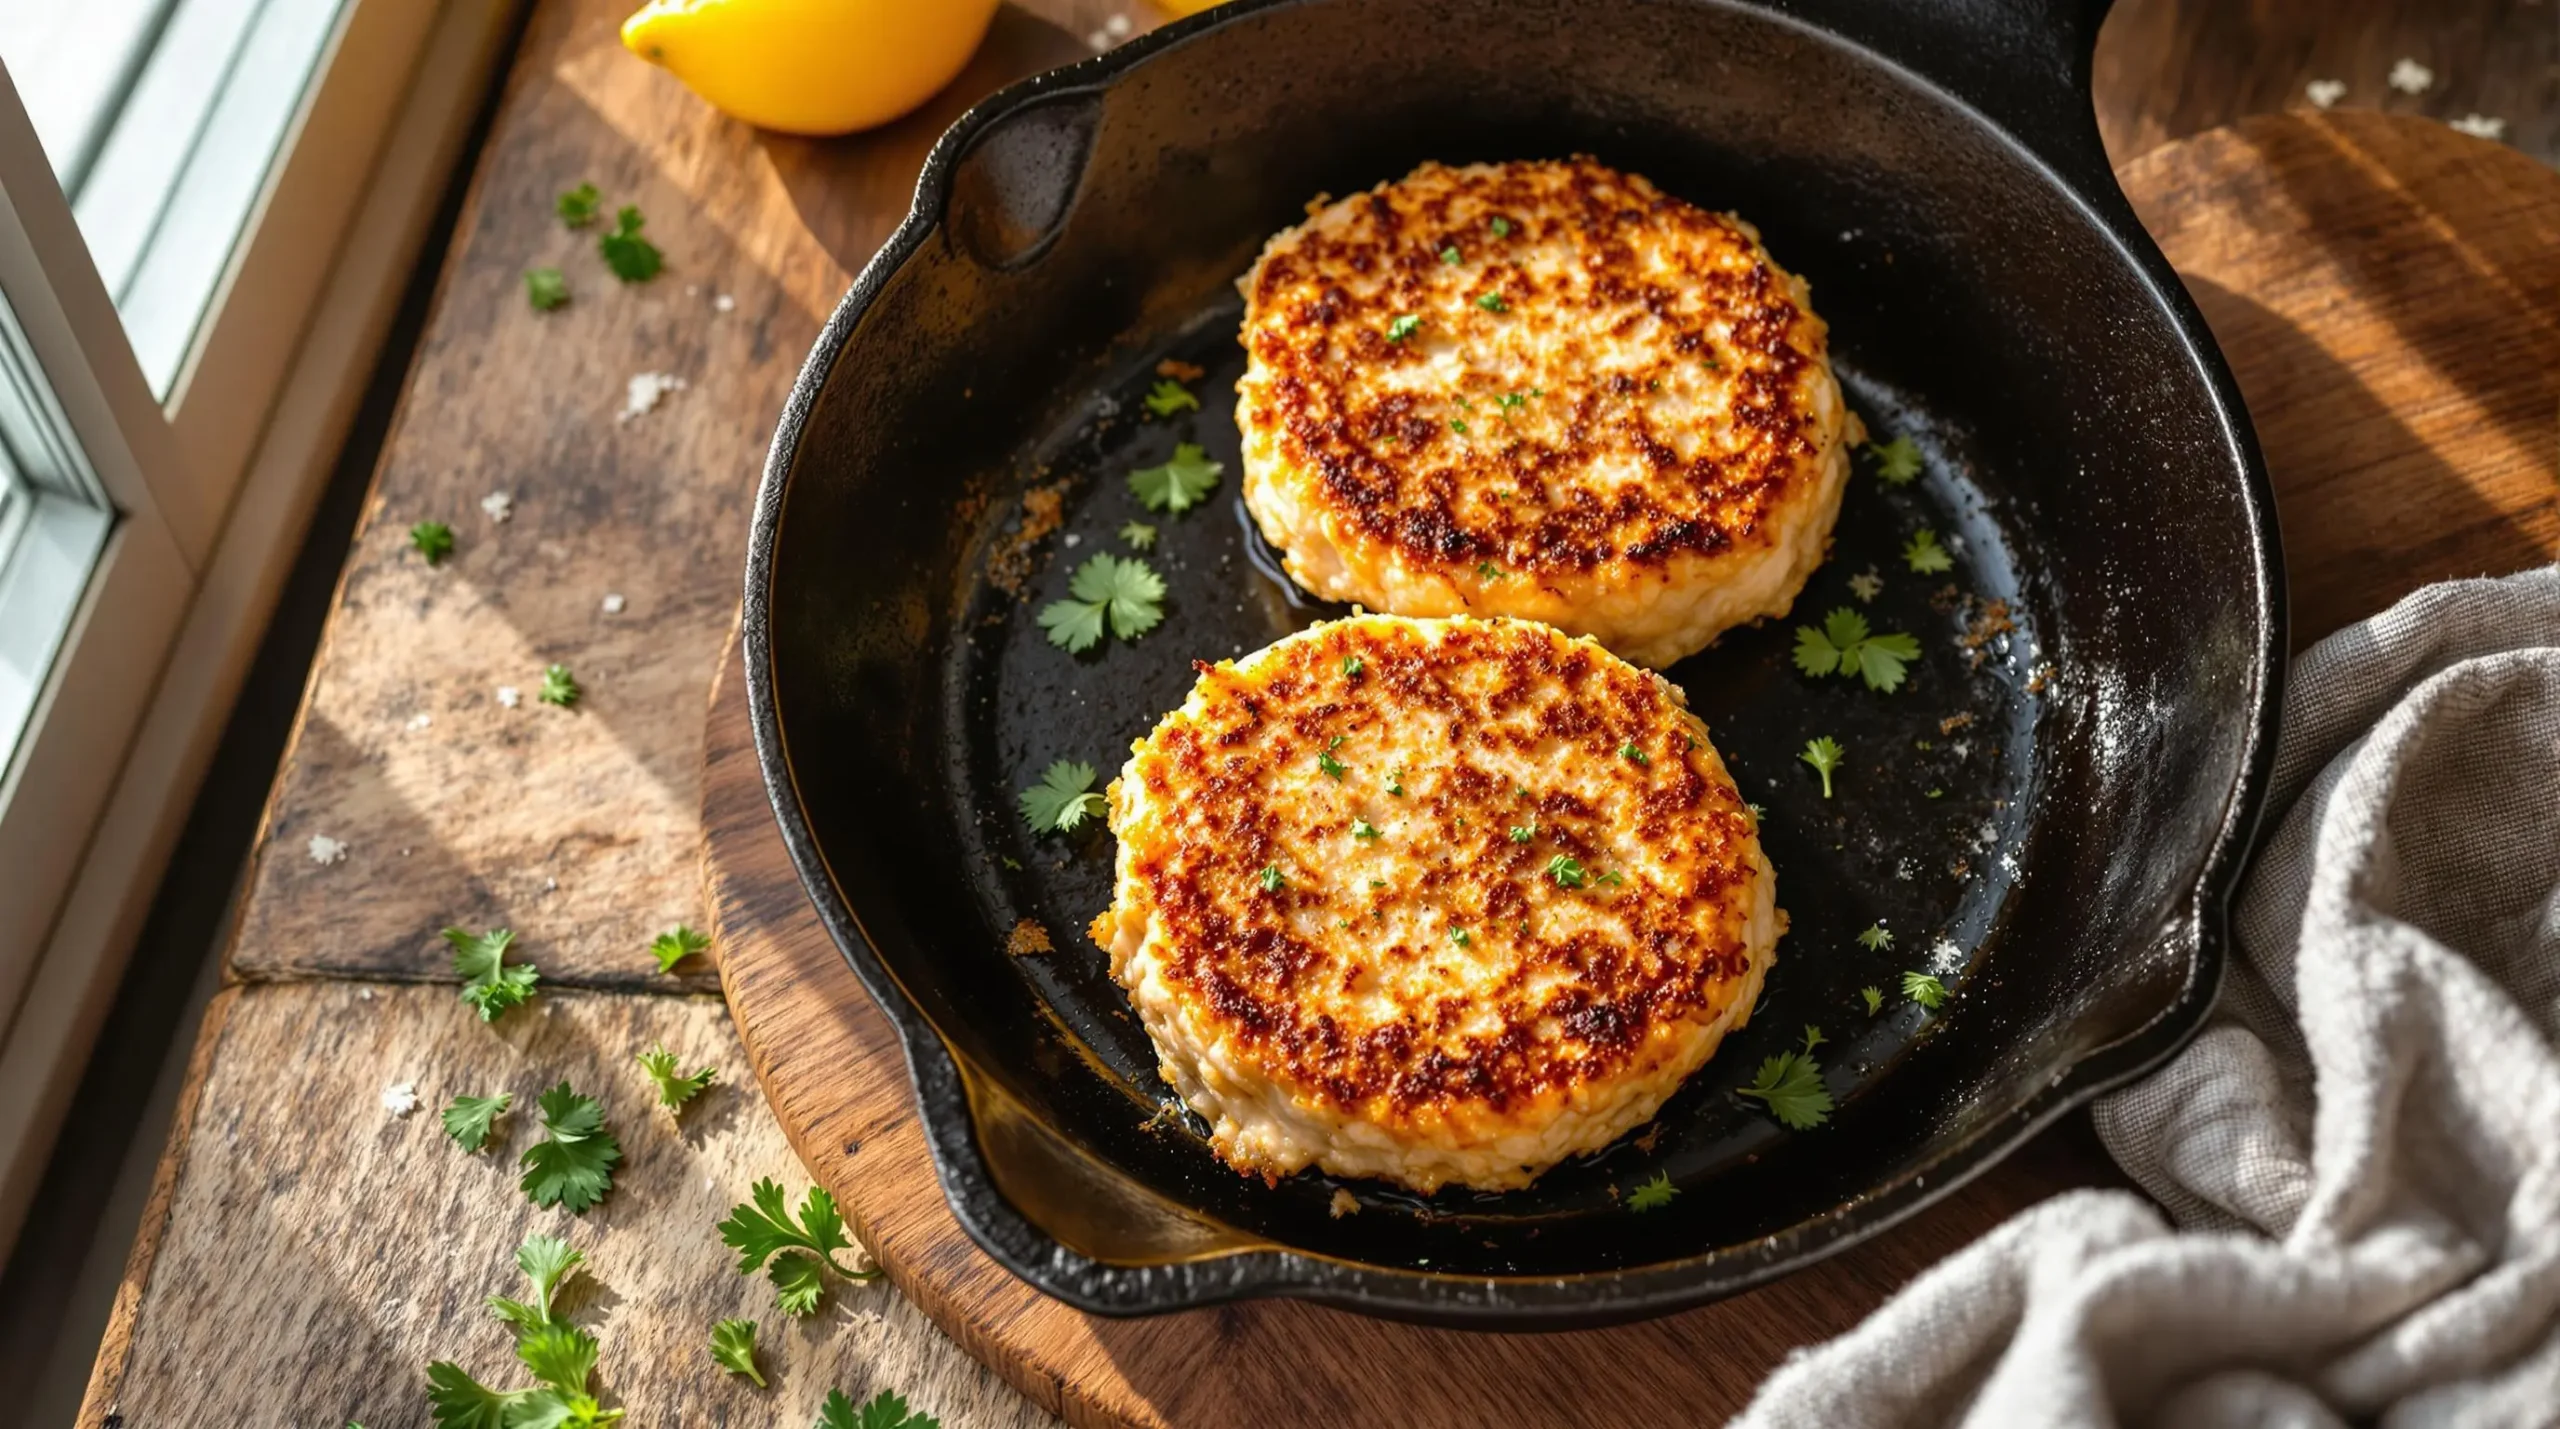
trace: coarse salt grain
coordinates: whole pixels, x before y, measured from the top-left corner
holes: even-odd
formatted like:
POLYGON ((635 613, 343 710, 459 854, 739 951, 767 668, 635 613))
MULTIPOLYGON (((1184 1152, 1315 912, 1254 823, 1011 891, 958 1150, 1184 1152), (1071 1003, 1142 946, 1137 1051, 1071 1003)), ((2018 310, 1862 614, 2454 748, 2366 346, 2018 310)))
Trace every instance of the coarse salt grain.
POLYGON ((2472 113, 2448 122, 2449 126, 2457 131, 2472 137, 2493 141, 2503 140, 2508 122, 2503 118, 2472 113))
POLYGON ((330 865, 342 862, 346 857, 348 846, 345 842, 323 835, 314 835, 309 838, 307 845, 308 854, 315 864, 330 865))
POLYGON ((395 1118, 404 1118, 416 1110, 419 1103, 414 1082, 399 1082, 386 1085, 381 1092, 381 1104, 388 1113, 395 1118))
POLYGON ((510 519, 512 512, 512 497, 507 491, 494 491, 482 499, 479 506, 492 522, 503 524, 510 519))
POLYGON ((519 707, 521 700, 519 688, 509 685, 500 685, 495 692, 495 698, 501 706, 511 709, 519 707))
POLYGON ((406 728, 413 731, 424 730, 432 726, 432 715, 422 712, 412 716, 406 723, 406 728))
POLYGON ((2305 85, 2305 96, 2315 107, 2325 110, 2330 108, 2343 98, 2348 88, 2344 81, 2333 79, 2314 79, 2305 85))
POLYGON ((713 304, 716 311, 722 313, 729 313, 735 309, 736 302, 733 296, 729 294, 723 293, 715 296, 713 304))
POLYGON ((626 598, 621 593, 607 593, 601 601, 601 610, 607 614, 620 614, 626 609, 626 598))
POLYGON ((643 372, 630 377, 626 383, 625 403, 617 418, 617 422, 628 422, 653 410, 667 393, 685 390, 687 383, 682 377, 662 372, 643 372))
POLYGON ((1105 22, 1104 29, 1107 34, 1115 38, 1124 37, 1131 33, 1132 23, 1126 14, 1113 14, 1105 22))
POLYGON ((2422 94, 2432 87, 2435 76, 2430 68, 2413 58, 2403 57, 2394 64, 2387 77, 2387 82, 2391 88, 2410 95, 2422 94))

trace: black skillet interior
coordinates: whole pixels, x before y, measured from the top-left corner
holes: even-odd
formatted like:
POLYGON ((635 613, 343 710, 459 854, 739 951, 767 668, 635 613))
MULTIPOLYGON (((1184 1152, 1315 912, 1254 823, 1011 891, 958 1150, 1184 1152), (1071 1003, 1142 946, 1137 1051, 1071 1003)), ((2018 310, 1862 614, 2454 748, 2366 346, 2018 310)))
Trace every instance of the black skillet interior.
POLYGON ((916 218, 865 274, 819 345, 779 434, 759 507, 746 613, 758 737, 785 834, 829 928, 905 1034, 937 1163, 961 1223, 1017 1274, 1088 1309, 1137 1314, 1259 1293, 1300 1294, 1383 1313, 1491 1326, 1592 1323, 1689 1305, 1758 1281, 1890 1223, 2092 1091, 2166 1056, 2196 1025, 2218 978, 2221 901, 2246 838, 2282 642, 2272 518, 2238 402, 2195 317, 2105 179, 2088 119, 1995 63, 2011 44, 2067 102, 2094 10, 2048 25, 2033 0, 1939 0, 1916 31, 1863 36, 1948 82, 2009 85, 1982 103, 2038 136, 2033 153, 1920 77, 1795 17, 1744 4, 1499 0, 1251 0, 1006 94, 963 121, 927 167, 916 218), (1357 1182, 1358 1215, 1330 1214, 1337 1183, 1309 1174, 1268 1187, 1221 1168, 1155 1078, 1149 1047, 1084 926, 1110 899, 1109 835, 1030 837, 1014 797, 1057 758, 1112 770, 1191 683, 1190 661, 1244 653, 1327 614, 1280 580, 1236 502, 1237 274, 1310 197, 1394 178, 1415 163, 1587 152, 1760 225, 1778 258, 1810 278, 1849 395, 1876 435, 1914 437, 1926 470, 1898 486, 1861 460, 1833 551, 1788 620, 1736 634, 1672 671, 1756 803, 1792 925, 1754 1021, 1640 1135, 1512 1193, 1416 1196, 1357 1182), (1132 518, 1152 522, 1170 595, 1160 629, 1077 658, 1048 645, 1033 615, 1132 518), (1845 606, 1927 652, 1893 696, 1792 667, 1793 627, 1845 606), (1812 1024, 1839 1109, 1827 1127, 1792 1135, 1731 1093, 1812 1024), (1123 477, 1194 440, 1227 469, 1211 503, 1177 518, 1142 511, 1123 477), (1156 419, 1139 401, 1165 356, 1203 366, 1203 411, 1156 419), (1832 799, 1794 753, 1814 734, 1837 737, 1848 755, 1832 799), (1933 1017, 1901 997, 1905 970, 1938 973, 1955 996, 1933 1017), (1955 556, 1945 574, 1915 573, 1902 552, 1925 527, 1955 556), (1666 1210, 1631 1212, 1624 1192, 1660 1172, 1683 1192, 1666 1210), (1056 942, 1047 956, 1006 951, 1024 919, 1056 942))

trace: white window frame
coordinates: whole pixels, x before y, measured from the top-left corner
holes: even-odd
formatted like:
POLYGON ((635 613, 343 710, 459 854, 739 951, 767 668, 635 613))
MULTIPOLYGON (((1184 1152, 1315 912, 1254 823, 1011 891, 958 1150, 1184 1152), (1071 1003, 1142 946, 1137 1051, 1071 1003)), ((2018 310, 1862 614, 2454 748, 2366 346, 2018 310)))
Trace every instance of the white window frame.
POLYGON ((165 401, 156 400, 13 87, 0 75, 0 290, 116 517, 17 751, 0 771, 0 1053, 0 1244, 11 1243, 164 867, 352 416, 479 103, 498 69, 518 0, 348 0, 165 401))

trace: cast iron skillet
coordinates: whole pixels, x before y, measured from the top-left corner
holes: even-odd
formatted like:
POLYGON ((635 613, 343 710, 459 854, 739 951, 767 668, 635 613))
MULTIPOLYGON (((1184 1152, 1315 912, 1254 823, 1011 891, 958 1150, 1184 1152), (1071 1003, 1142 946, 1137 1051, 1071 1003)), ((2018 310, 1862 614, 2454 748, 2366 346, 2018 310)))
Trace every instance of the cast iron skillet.
POLYGON ((823 922, 903 1037, 932 1154, 958 1221, 1004 1266, 1077 1307, 1135 1315, 1278 1293, 1399 1317, 1508 1329, 1597 1324, 1692 1306, 1782 1274, 1913 1213, 2079 1102, 2162 1061, 2197 1028, 2220 980, 2226 902, 2257 814, 2285 644, 2274 508, 2240 400, 2199 316, 2125 204, 2102 156, 2085 89, 2098 0, 1244 0, 1000 94, 958 122, 925 165, 912 216, 857 281, 816 345, 779 426, 755 513, 744 608, 755 737, 783 834, 823 922), (1675 670, 1764 821, 1791 927, 1758 1014, 1647 1132, 1512 1193, 1415 1197, 1359 1182, 1357 1215, 1328 1214, 1337 1183, 1308 1174, 1269 1188, 1218 1166, 1153 1074, 1152 1053, 1083 927, 1110 899, 1109 835, 1031 838, 1014 795, 1061 757, 1112 770, 1192 682, 1190 662, 1254 649, 1325 613, 1276 580, 1236 509, 1236 274, 1311 199, 1401 175, 1414 163, 1584 152, 1759 223, 1780 260, 1810 277, 1846 388, 1877 434, 1915 437, 1926 472, 1894 487, 1862 461, 1831 558, 1786 621, 1735 635, 1675 670), (1171 599, 1158 631, 1077 659, 1047 645, 1031 616, 1139 510, 1122 476, 1195 439, 1228 467, 1210 507, 1155 521, 1171 599), (1852 577, 1881 577, 1870 619, 1920 636, 1929 654, 1893 697, 1794 672, 1791 627, 1857 600, 1852 577), (1732 1091, 1814 1024, 1838 1111, 1823 1129, 1789 1134, 1732 1091), (1205 366, 1206 411, 1156 421, 1137 404, 1165 355, 1205 366), (1815 733, 1848 748, 1835 799, 1792 756, 1815 733), (1925 525, 1959 554, 1946 575, 1912 574, 1899 551, 1925 525), (1955 994, 1935 1017, 1901 999, 1901 972, 1935 969, 1955 994), (1669 1208, 1635 1213, 1622 1196, 1660 1172, 1682 1191, 1669 1208), (1031 919, 1057 951, 1013 957, 1007 936, 1031 919), (1896 942, 1871 950, 1854 935, 1880 922, 1896 942))

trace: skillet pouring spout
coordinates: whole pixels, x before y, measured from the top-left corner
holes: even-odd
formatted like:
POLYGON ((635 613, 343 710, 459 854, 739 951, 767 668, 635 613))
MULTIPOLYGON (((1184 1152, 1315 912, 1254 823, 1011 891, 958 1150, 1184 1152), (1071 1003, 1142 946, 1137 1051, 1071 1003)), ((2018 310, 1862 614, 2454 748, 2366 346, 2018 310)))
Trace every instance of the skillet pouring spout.
POLYGON ((755 742, 782 835, 821 921, 903 1039, 927 1142, 956 1219, 996 1260, 1046 1293, 1097 1314, 1143 1315, 1279 1294, 1397 1318, 1502 1330, 1595 1326, 1688 1308, 1788 1273, 1912 1215, 2078 1104, 2166 1059, 2198 1028, 2220 983, 2228 899, 2259 813, 2285 650, 2280 553, 2265 472, 2234 385, 2198 314, 2113 185, 2088 111, 2088 51, 2104 6, 2079 0, 1766 0, 1241 0, 1007 90, 963 117, 931 154, 909 219, 860 276, 816 344, 777 429, 751 528, 743 625, 755 742), (1241 1178, 1218 1161, 1158 1076, 1153 1049, 1084 929, 1112 900, 1112 838, 1099 828, 1036 837, 1012 811, 1055 760, 1112 771, 1209 661, 1249 652, 1336 611, 1290 586, 1237 503, 1238 276, 1315 195, 1357 193, 1419 164, 1577 155, 1644 175, 1678 198, 1746 217, 1812 290, 1846 399, 1876 436, 1910 437, 1919 475, 1887 483, 1861 458, 1826 561, 1784 620, 1737 631, 1665 672, 1703 719, 1759 820, 1790 924, 1755 1015, 1642 1132, 1508 1192, 1413 1195, 1373 1181, 1241 1178), (1167 592, 1158 628, 1075 656, 1050 644, 1035 614, 1132 519, 1148 522, 1167 592), (1793 628, 1844 606, 1919 640, 1908 683, 1889 697, 1797 671, 1793 628), (1819 1026, 1829 1123, 1790 1131, 1736 1091, 1819 1026), (1181 442, 1226 473, 1203 507, 1178 516, 1142 510, 1125 479, 1181 442), (1166 359, 1197 369, 1201 411, 1151 418, 1141 402, 1166 359), (1834 799, 1795 757, 1814 733, 1849 751, 1834 799), (1952 996, 1934 1011, 1899 996, 1904 972, 1938 976, 1952 996), (1903 553, 1924 529, 1953 559, 1925 575, 1903 553), (1659 1176, 1677 1199, 1639 1212, 1628 1193, 1659 1176))

